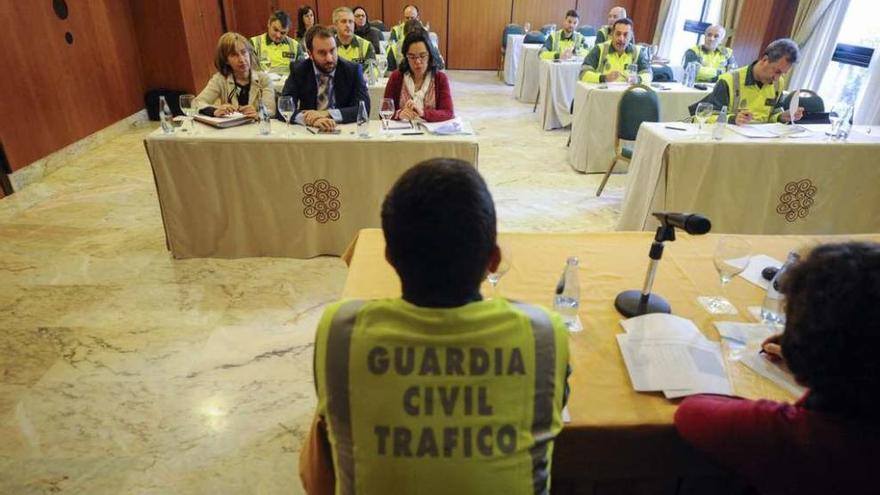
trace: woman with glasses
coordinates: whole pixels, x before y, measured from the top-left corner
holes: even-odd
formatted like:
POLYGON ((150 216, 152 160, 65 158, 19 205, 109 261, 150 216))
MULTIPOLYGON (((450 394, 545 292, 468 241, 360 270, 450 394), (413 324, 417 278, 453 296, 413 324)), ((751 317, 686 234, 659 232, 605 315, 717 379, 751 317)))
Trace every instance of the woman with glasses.
POLYGON ((453 104, 448 80, 445 74, 437 69, 437 64, 430 49, 430 40, 427 31, 421 29, 410 33, 405 37, 402 48, 403 59, 398 69, 392 73, 386 86, 384 97, 394 100, 396 111, 394 118, 398 120, 422 120, 430 122, 443 121, 454 118, 453 104))
POLYGON ((367 12, 364 7, 358 6, 353 9, 355 28, 354 33, 359 36, 369 41, 373 45, 375 54, 381 54, 381 44, 380 42, 382 34, 377 28, 373 27, 369 24, 369 20, 367 12))

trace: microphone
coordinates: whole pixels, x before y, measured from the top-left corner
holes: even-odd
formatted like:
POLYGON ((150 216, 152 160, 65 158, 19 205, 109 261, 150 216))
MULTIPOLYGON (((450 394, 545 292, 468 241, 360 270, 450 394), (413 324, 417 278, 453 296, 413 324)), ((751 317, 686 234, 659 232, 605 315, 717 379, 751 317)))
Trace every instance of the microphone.
POLYGON ((666 212, 653 212, 653 214, 661 223, 665 227, 670 226, 677 227, 692 235, 701 235, 711 231, 711 223, 709 219, 701 215, 697 214, 666 212))

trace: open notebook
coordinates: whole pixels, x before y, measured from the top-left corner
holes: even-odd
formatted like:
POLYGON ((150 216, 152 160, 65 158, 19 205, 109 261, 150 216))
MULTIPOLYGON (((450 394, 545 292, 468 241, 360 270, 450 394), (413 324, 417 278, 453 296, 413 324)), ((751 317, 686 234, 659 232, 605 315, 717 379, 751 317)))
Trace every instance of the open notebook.
POLYGON ((197 121, 217 128, 228 128, 246 124, 253 120, 245 116, 239 112, 234 112, 222 117, 215 117, 198 114, 193 118, 197 121))

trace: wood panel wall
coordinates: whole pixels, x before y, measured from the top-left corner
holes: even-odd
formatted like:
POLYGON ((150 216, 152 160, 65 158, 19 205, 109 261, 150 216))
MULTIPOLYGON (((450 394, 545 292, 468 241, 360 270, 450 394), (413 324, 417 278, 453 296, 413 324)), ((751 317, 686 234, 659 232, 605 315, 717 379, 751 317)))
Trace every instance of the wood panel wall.
POLYGON ((308 5, 314 9, 320 22, 320 14, 316 0, 222 0, 227 24, 227 30, 238 32, 247 37, 251 37, 266 31, 267 20, 274 10, 283 10, 290 14, 293 21, 292 30, 295 34, 297 23, 297 11, 301 6, 308 5))
POLYGON ((609 10, 616 6, 621 6, 625 8, 629 16, 633 16, 633 5, 636 0, 578 0, 577 4, 577 8, 581 16, 581 23, 595 26, 597 28, 606 24, 609 10))
POLYGON ((742 65, 747 64, 756 59, 763 51, 767 44, 776 39, 790 36, 797 7, 797 0, 746 0, 742 12, 733 47, 736 60, 742 65))
POLYGON ((335 8, 342 6, 347 6, 351 8, 356 6, 360 6, 367 10, 368 16, 372 19, 382 19, 382 13, 383 9, 382 0, 318 0, 317 4, 318 8, 319 22, 326 25, 332 25, 332 13, 335 8))
POLYGON ((87 2, 69 2, 69 17, 63 21, 56 16, 49 1, 5 1, 0 8, 0 39, 5 53, 6 77, 0 78, 0 112, 4 117, 0 122, 0 137, 11 169, 16 170, 122 119, 143 108, 143 84, 133 19, 128 3, 115 0, 94 0, 87 2), (71 45, 64 40, 68 31, 74 37, 71 45))
MULTIPOLYGON (((565 13, 571 9, 576 9, 577 5, 577 0, 514 0, 513 7, 512 22, 521 25, 528 21, 532 24, 532 29, 535 30, 546 24, 554 23, 561 26, 565 13)), ((581 24, 586 24, 584 20, 583 13, 579 12, 581 24)))
POLYGON ((497 69, 500 63, 501 33, 506 25, 510 22, 513 0, 482 0, 478 2, 471 0, 449 0, 449 35, 447 64, 452 69, 497 69))
MULTIPOLYGON (((430 23, 430 29, 438 35, 441 54, 449 64, 449 56, 448 52, 449 46, 449 0, 383 0, 383 22, 389 27, 403 21, 403 10, 406 5, 413 4, 419 8, 421 21, 430 23)), ((479 10, 488 9, 491 2, 482 0, 472 0, 473 4, 481 6, 479 10)), ((500 40, 500 30, 498 36, 500 40)))
POLYGON ((634 22, 634 34, 637 42, 641 42, 652 43, 659 15, 660 5, 660 0, 639 0, 633 4, 628 14, 634 22))

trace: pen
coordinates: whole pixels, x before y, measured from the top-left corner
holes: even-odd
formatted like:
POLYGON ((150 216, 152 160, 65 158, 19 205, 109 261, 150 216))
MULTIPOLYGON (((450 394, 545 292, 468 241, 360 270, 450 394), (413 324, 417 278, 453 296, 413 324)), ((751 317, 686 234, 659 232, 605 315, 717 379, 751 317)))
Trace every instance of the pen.
POLYGON ((663 128, 667 129, 681 131, 686 131, 689 129, 676 127, 670 126, 666 126, 663 128))
POLYGON ((405 132, 401 134, 405 136, 423 135, 425 133, 421 132, 405 132))

